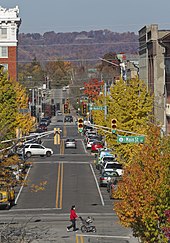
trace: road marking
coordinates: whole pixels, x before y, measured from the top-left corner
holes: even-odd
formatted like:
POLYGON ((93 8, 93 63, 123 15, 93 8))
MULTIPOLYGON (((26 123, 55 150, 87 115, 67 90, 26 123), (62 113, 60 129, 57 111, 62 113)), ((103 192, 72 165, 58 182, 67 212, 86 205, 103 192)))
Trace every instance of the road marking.
POLYGON ((59 163, 58 168, 58 174, 57 183, 56 198, 56 208, 58 209, 62 209, 62 199, 63 183, 63 163, 59 163))
POLYGON ((129 239, 132 237, 128 236, 121 236, 117 235, 119 236, 113 235, 115 236, 107 235, 88 235, 82 234, 84 235, 78 234, 77 233, 76 237, 82 236, 85 237, 89 237, 93 238, 91 237, 96 238, 106 238, 121 239, 129 239))
MULTIPOLYGON (((22 186, 21 186, 19 191, 15 200, 15 204, 17 204, 17 202, 23 189, 24 185, 24 183, 22 183, 22 186)), ((31 166, 30 166, 24 179, 24 181, 26 181, 31 168, 31 166)))
POLYGON ((93 169, 92 165, 90 163, 90 167, 94 177, 96 184, 99 194, 101 201, 103 207, 105 205, 102 194, 101 193, 98 183, 96 176, 93 169))
POLYGON ((64 155, 64 140, 62 139, 60 143, 60 155, 64 155))
POLYGON ((76 243, 79 243, 79 237, 80 239, 80 243, 84 243, 84 239, 83 235, 80 235, 76 234, 76 243))
POLYGON ((88 152, 87 151, 84 143, 83 140, 81 140, 84 150, 87 155, 88 152))
MULTIPOLYGON (((61 161, 62 163, 75 164, 87 164, 94 163, 91 161, 92 162, 82 161, 75 161, 77 162, 73 161, 61 161)), ((37 161, 31 163, 34 164, 57 164, 61 162, 55 161, 45 161, 43 162, 39 161, 35 162, 37 161)))

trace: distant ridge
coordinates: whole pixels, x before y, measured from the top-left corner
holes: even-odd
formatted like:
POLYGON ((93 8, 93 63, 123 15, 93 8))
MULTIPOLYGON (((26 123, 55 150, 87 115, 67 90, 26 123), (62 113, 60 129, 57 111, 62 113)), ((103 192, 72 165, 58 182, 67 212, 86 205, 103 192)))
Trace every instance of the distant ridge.
POLYGON ((91 62, 97 61, 98 57, 102 57, 105 53, 114 52, 118 53, 123 52, 130 55, 135 55, 138 51, 138 36, 133 32, 125 32, 123 33, 113 32, 109 30, 99 30, 93 31, 93 30, 88 32, 84 31, 78 32, 56 33, 53 31, 45 32, 43 35, 38 33, 19 33, 19 53, 18 51, 19 58, 19 62, 28 62, 32 61, 36 57, 37 61, 45 62, 51 60, 57 60, 59 59, 64 60, 68 60, 72 61, 77 62, 84 60, 91 62))

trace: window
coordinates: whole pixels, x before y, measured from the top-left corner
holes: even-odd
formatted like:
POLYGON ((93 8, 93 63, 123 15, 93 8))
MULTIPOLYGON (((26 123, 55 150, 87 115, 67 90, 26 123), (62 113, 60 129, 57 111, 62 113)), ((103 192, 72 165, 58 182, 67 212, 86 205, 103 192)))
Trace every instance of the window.
POLYGON ((41 145, 31 145, 30 148, 31 148, 44 149, 41 145))
POLYGON ((0 39, 7 39, 7 28, 1 28, 0 31, 0 39))
POLYGON ((8 47, 6 46, 1 46, 0 49, 0 58, 8 58, 8 47))
POLYGON ((3 66, 4 68, 3 72, 4 70, 4 72, 8 71, 8 64, 3 64, 5 63, 1 64, 0 62, 0 67, 3 66))

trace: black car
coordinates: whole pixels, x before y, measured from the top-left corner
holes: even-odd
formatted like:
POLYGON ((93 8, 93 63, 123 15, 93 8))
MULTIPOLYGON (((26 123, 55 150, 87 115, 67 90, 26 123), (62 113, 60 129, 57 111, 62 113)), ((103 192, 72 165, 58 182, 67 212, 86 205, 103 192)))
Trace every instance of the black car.
POLYGON ((65 116, 64 121, 65 122, 73 122, 73 118, 70 114, 70 116, 65 116))

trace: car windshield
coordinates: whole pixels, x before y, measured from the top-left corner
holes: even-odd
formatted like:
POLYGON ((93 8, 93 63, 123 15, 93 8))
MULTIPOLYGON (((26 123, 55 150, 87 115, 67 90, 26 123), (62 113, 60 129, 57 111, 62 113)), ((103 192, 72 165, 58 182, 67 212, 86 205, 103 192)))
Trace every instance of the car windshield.
POLYGON ((66 142, 75 142, 75 139, 67 139, 66 142))
POLYGON ((117 172, 115 171, 107 171, 109 172, 104 172, 103 175, 103 177, 111 177, 118 176, 117 172))
POLYGON ((115 158, 113 157, 105 157, 104 156, 103 161, 107 162, 108 161, 115 161, 115 158))
POLYGON ((114 168, 112 169, 122 169, 122 165, 117 163, 109 163, 111 164, 107 164, 106 167, 106 168, 110 169, 114 168))

